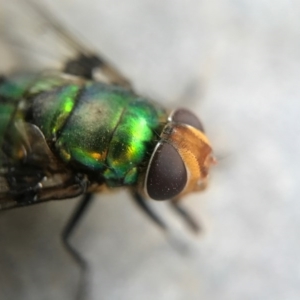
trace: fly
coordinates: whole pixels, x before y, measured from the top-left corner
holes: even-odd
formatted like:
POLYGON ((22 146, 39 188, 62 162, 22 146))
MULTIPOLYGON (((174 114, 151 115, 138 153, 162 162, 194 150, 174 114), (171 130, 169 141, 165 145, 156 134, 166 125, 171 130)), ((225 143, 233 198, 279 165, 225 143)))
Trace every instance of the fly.
POLYGON ((50 200, 60 200, 82 196, 82 200, 68 222, 62 234, 63 243, 82 270, 82 277, 88 265, 70 243, 70 237, 79 221, 92 201, 94 194, 116 188, 126 188, 138 206, 162 229, 166 229, 166 225, 151 209, 147 202, 148 198, 159 201, 170 200, 171 205, 194 232, 200 229, 196 222, 180 204, 180 200, 189 193, 205 189, 207 185, 209 169, 215 161, 210 143, 206 135, 202 124, 195 114, 184 108, 168 110, 156 103, 136 94, 129 82, 102 58, 86 49, 65 31, 56 21, 37 6, 32 7, 78 52, 77 57, 68 61, 61 72, 54 71, 35 74, 20 74, 0 77, 0 209, 8 209, 35 204, 50 200))

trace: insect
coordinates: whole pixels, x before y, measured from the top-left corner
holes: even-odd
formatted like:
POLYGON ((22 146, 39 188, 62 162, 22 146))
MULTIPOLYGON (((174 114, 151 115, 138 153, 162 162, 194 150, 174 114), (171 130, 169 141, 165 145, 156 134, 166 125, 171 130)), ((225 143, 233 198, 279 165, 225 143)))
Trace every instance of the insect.
POLYGON ((36 6, 36 10, 47 19, 49 24, 76 47, 78 56, 66 62, 63 71, 51 71, 35 74, 18 74, 0 77, 0 210, 8 209, 41 203, 45 201, 73 198, 81 195, 83 198, 68 222, 62 234, 64 244, 81 268, 86 270, 86 263, 69 242, 71 234, 93 199, 93 194, 116 188, 126 188, 131 194, 134 201, 160 228, 165 229, 165 224, 151 209, 147 203, 148 198, 159 201, 170 200, 174 208, 194 231, 199 227, 180 204, 180 200, 188 193, 205 189, 207 185, 209 169, 215 161, 210 143, 204 132, 203 125, 195 114, 184 108, 169 110, 154 102, 135 94, 129 82, 102 58, 88 50, 63 31, 51 17, 47 16, 36 6))

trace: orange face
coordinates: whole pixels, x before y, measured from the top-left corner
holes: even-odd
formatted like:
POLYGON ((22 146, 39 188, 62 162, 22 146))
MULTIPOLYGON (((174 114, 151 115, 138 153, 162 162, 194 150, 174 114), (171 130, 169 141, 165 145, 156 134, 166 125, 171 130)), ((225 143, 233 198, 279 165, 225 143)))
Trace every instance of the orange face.
POLYGON ((170 116, 169 119, 162 132, 161 138, 154 151, 150 160, 145 180, 145 190, 149 197, 155 200, 177 199, 190 192, 202 190, 207 186, 208 173, 211 165, 216 163, 210 144, 204 132, 203 126, 195 115, 188 111, 183 109, 175 110, 170 116))
POLYGON ((187 172, 187 182, 185 187, 182 191, 178 196, 194 191, 203 190, 207 186, 207 182, 209 169, 211 165, 217 163, 212 153, 212 149, 208 140, 204 133, 193 127, 188 125, 182 124, 177 124, 173 126, 172 133, 169 135, 168 140, 179 153, 185 165, 187 172))

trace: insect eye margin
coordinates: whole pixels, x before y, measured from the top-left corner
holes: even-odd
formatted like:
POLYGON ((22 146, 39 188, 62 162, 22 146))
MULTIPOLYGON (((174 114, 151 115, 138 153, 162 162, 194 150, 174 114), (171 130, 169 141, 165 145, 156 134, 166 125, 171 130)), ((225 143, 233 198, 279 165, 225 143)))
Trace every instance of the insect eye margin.
POLYGON ((150 160, 147 171, 145 182, 145 188, 146 192, 151 199, 156 200, 166 200, 171 199, 175 197, 181 193, 186 186, 188 180, 187 171, 183 160, 177 150, 170 144, 166 142, 161 142, 157 144, 157 145, 150 160))
POLYGON ((199 119, 195 114, 188 110, 183 108, 179 108, 179 109, 174 110, 170 115, 168 119, 170 122, 181 123, 189 125, 199 130, 204 133, 205 132, 204 127, 202 123, 199 119))

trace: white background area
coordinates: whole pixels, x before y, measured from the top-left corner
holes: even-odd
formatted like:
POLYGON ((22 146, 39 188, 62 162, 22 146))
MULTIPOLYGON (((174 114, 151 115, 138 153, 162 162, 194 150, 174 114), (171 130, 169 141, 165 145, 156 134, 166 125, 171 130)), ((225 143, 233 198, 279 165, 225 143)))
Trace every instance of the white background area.
MULTIPOLYGON (((175 250, 168 238, 136 208, 125 191, 110 195, 100 195, 82 221, 72 240, 91 268, 87 299, 128 300, 298 300, 300 296, 300 163, 300 87, 300 5, 298 1, 238 0, 186 0, 97 0, 79 1, 64 0, 48 2, 47 8, 69 28, 115 65, 132 82, 138 93, 151 97, 171 108, 180 106, 189 108, 201 118, 220 163, 212 169, 210 185, 206 192, 191 195, 185 199, 185 205, 203 225, 203 232, 198 236, 192 235, 172 213, 166 203, 152 203, 155 210, 165 219, 187 251, 182 254, 175 250)), ((0 299, 27 300, 74 299, 78 280, 79 270, 61 246, 59 235, 77 200, 65 200, 0 213, 0 299)), ((35 18, 30 18, 17 1, 0 0, 0 71, 43 67, 63 60, 54 57, 65 50, 52 41, 54 37, 45 28, 34 25, 35 18), (3 31, 17 31, 18 39, 25 39, 35 50, 6 39, 3 31)))

